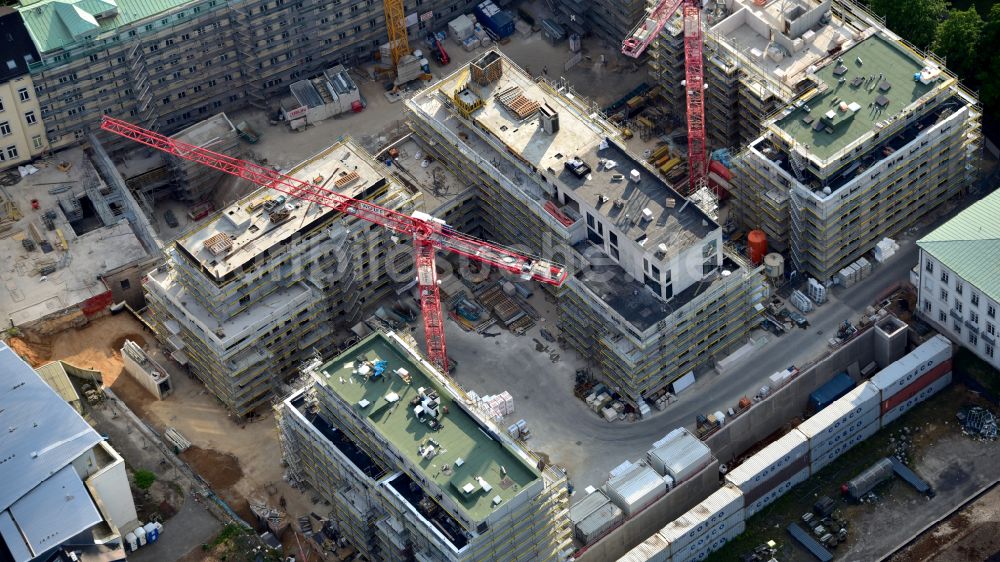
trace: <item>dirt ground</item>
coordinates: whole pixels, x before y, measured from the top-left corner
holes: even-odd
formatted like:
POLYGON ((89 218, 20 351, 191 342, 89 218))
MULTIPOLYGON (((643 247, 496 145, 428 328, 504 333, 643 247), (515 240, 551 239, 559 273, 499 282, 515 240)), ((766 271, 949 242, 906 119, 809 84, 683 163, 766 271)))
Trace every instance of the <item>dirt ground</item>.
POLYGON ((978 499, 940 523, 909 547, 893 556, 890 562, 914 562, 923 561, 946 562, 962 562, 970 560, 1000 560, 1000 494, 1000 487, 994 487, 978 499))
POLYGON ((35 366, 60 359, 81 367, 95 369, 101 372, 105 383, 138 416, 161 433, 172 426, 194 445, 180 456, 242 517, 252 524, 255 520, 247 501, 252 498, 277 507, 281 498, 285 498, 291 519, 314 512, 323 513, 323 506, 317 506, 304 494, 290 487, 283 479, 280 445, 273 415, 267 414, 248 424, 237 424, 204 386, 161 352, 153 334, 131 315, 120 314, 99 319, 82 328, 60 333, 46 341, 34 343, 12 338, 9 345, 35 366), (126 337, 141 344, 148 353, 171 373, 175 392, 162 401, 157 400, 128 375, 121 376, 124 370, 119 350, 126 337))

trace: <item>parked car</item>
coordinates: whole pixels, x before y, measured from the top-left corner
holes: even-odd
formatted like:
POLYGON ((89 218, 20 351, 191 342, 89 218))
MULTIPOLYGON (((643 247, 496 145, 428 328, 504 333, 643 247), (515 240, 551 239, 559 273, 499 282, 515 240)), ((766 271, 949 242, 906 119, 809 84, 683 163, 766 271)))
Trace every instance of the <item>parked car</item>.
POLYGON ((163 216, 166 223, 170 228, 175 228, 179 226, 179 222, 176 217, 172 210, 167 210, 163 216))

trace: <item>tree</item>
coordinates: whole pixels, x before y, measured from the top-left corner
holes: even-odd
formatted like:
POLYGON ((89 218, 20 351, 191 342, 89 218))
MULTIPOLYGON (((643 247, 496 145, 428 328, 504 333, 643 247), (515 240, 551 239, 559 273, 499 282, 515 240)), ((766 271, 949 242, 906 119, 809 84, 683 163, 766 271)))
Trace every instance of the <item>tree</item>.
POLYGON ((979 53, 981 38, 984 23, 974 6, 966 10, 951 12, 948 18, 938 26, 937 37, 933 46, 933 51, 946 59, 947 67, 953 71, 966 82, 978 82, 977 70, 980 57, 979 53))
POLYGON ((978 54, 979 64, 978 68, 979 72, 980 98, 985 108, 990 114, 994 113, 1000 104, 1000 57, 994 49, 1000 49, 1000 4, 994 4, 981 31, 980 48, 978 54))
POLYGON ((134 478, 136 486, 142 490, 146 490, 150 488, 156 479, 155 474, 147 470, 139 469, 134 472, 134 478))
POLYGON ((947 12, 948 4, 946 0, 871 0, 870 7, 875 13, 885 17, 887 26, 896 33, 920 48, 926 48, 933 43, 938 24, 947 12))

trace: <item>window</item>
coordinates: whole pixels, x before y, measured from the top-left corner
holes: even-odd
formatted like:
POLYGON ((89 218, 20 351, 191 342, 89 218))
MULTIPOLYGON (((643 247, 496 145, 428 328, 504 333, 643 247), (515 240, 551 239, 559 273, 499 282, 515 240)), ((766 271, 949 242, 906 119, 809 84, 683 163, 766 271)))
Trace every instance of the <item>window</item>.
POLYGON ((12 130, 9 122, 5 121, 0 123, 0 136, 7 136, 12 134, 12 130))
POLYGON ((934 269, 934 265, 932 261, 928 259, 925 264, 925 270, 930 273, 933 273, 934 269))
POLYGON ((32 125, 37 123, 37 119, 33 110, 25 113, 25 120, 28 125, 32 125))
POLYGON ((992 318, 995 318, 996 314, 996 309, 995 305, 992 304, 988 304, 987 309, 987 315, 992 318))
POLYGON ((956 320, 954 321, 953 322, 953 330, 955 333, 960 335, 962 330, 962 326, 960 322, 956 320))
POLYGON ((609 231, 609 241, 612 246, 617 246, 618 244, 618 239, 617 235, 613 232, 609 231))
POLYGON ((956 300, 954 304, 954 308, 958 313, 962 313, 963 305, 961 301, 956 300))
POLYGON ((939 321, 943 324, 947 322, 947 315, 944 311, 940 311, 939 314, 939 321))
POLYGON ((941 282, 946 283, 950 282, 949 281, 949 275, 947 271, 942 271, 940 276, 941 282))
POLYGON ((970 300, 972 305, 976 307, 980 306, 979 305, 979 297, 978 293, 974 292, 972 292, 970 296, 970 300))
POLYGON ((986 329, 987 333, 993 336, 997 335, 996 334, 995 330, 995 326, 993 323, 987 322, 986 325, 986 329))
POLYGON ((128 279, 124 279, 120 281, 120 285, 123 290, 129 290, 130 288, 130 282, 128 279))
POLYGON ((3 100, 4 99, 0 98, 0 112, 4 111, 4 107, 3 100))
POLYGON ((928 313, 932 311, 932 304, 930 300, 929 299, 925 299, 923 305, 924 311, 928 313))
POLYGON ((970 310, 969 315, 969 320, 973 323, 978 324, 979 316, 978 318, 978 313, 975 312, 970 310))
POLYGON ((940 296, 940 300, 947 304, 948 301, 948 294, 947 290, 943 289, 941 289, 940 296))
POLYGON ((960 282, 956 282, 955 290, 958 295, 962 295, 963 291, 963 284, 960 282))
POLYGON ((13 146, 8 146, 6 149, 6 154, 9 159, 14 159, 18 157, 18 154, 17 147, 12 145, 13 146))
POLYGON ((994 356, 994 346, 991 344, 986 343, 985 348, 985 353, 988 357, 993 358, 994 356))
POLYGON ((978 337, 975 331, 970 330, 968 340, 970 345, 974 347, 978 345, 978 337))
POLYGON ((240 296, 239 303, 240 305, 244 305, 249 304, 249 303, 251 299, 250 295, 245 295, 241 297, 240 296))
POLYGON ((18 96, 21 102, 30 100, 30 95, 28 89, 25 87, 17 89, 18 96))
POLYGON ((43 144, 42 138, 41 135, 35 135, 32 137, 32 141, 33 147, 37 149, 42 148, 43 144))

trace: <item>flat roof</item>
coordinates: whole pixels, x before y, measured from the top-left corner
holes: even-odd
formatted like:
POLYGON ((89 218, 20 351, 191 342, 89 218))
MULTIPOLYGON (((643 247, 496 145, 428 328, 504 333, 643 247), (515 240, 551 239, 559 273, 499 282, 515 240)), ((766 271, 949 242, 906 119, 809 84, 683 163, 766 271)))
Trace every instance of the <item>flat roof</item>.
MULTIPOLYGON (((485 56, 495 53, 501 58, 502 74, 493 84, 466 89, 470 75, 469 66, 463 67, 409 100, 443 125, 454 130, 463 141, 479 154, 496 150, 467 130, 466 122, 438 99, 438 92, 449 96, 459 90, 467 100, 471 96, 480 98, 484 104, 469 115, 481 130, 492 135, 528 165, 538 170, 546 180, 569 197, 586 203, 632 240, 645 240, 644 246, 652 251, 661 243, 669 246, 668 255, 679 253, 715 229, 718 225, 694 205, 683 205, 685 199, 623 147, 614 128, 593 115, 585 114, 580 106, 572 105, 548 85, 538 82, 500 52, 491 50, 485 56), (558 114, 558 129, 554 134, 543 131, 538 110, 523 120, 506 106, 497 96, 518 91, 524 99, 549 107, 558 114), (565 166, 573 159, 582 160, 591 170, 583 177, 578 177, 565 166), (630 177, 631 170, 639 170, 641 180, 633 181, 630 177), (645 208, 649 210, 651 219, 642 220, 645 208)), ((512 171, 511 179, 515 179, 524 174, 512 171)))
MULTIPOLYGON (((146 257, 147 253, 126 219, 110 225, 99 226, 78 236, 60 205, 60 199, 82 198, 86 193, 85 186, 88 181, 104 187, 103 181, 82 148, 76 147, 58 152, 49 165, 4 190, 16 206, 20 218, 11 222, 0 221, 0 254, 6 257, 0 268, 0 309, 8 321, 21 326, 107 292, 109 288, 99 279, 102 274, 146 257), (54 211, 53 230, 48 230, 44 222, 46 213, 54 211), (29 252, 22 243, 28 237, 35 242, 35 249, 29 252), (56 269, 42 280, 41 269, 53 265, 56 269), (64 162, 70 165, 67 171, 60 171, 55 164, 64 162), (38 210, 33 208, 32 200, 37 201, 38 210), (49 250, 40 247, 43 239, 49 250), (66 242, 66 250, 62 249, 62 240, 66 242)), ((85 220, 93 226, 99 217, 85 215, 85 220)), ((4 210, 0 210, 0 217, 10 217, 4 210)))
POLYGON ((710 30, 730 46, 734 46, 769 78, 777 81, 787 88, 792 88, 807 76, 809 67, 830 56, 830 52, 852 40, 854 31, 838 19, 832 17, 829 22, 815 25, 794 39, 785 35, 785 21, 790 16, 793 21, 807 12, 821 7, 823 2, 816 0, 771 1, 760 7, 752 0, 723 0, 717 3, 722 6, 723 17, 719 20, 712 12, 705 15, 710 30), (772 38, 780 34, 790 49, 782 46, 772 38), (769 48, 781 53, 772 55, 767 52, 769 48))
POLYGON ((504 504, 541 476, 528 461, 488 434, 494 431, 466 411, 464 405, 457 402, 439 374, 428 369, 392 335, 376 332, 321 367, 315 377, 354 408, 358 416, 387 441, 414 466, 419 467, 421 479, 433 483, 441 493, 448 494, 475 521, 483 521, 493 510, 493 497, 499 496, 504 504), (442 407, 449 411, 440 417, 441 428, 435 432, 416 418, 411 403, 421 387, 438 392, 442 407), (373 361, 383 360, 387 362, 384 376, 374 381, 354 374, 354 360, 360 357, 373 361), (427 444, 429 438, 436 441, 438 454, 429 460, 419 456, 418 447, 427 444), (394 372, 402 367, 411 376, 409 384, 394 372), (493 488, 487 493, 476 481, 479 476, 493 488), (471 483, 476 490, 468 494, 460 489, 471 483), (395 404, 385 400, 392 392, 399 397, 395 404), (358 404, 366 399, 370 404, 363 408, 358 404))
POLYGON ((165 11, 188 4, 190 0, 22 0, 17 9, 22 14, 26 26, 39 49, 43 53, 69 46, 95 33, 116 32, 120 28, 141 20, 155 16, 165 11), (105 13, 112 14, 107 17, 94 17, 105 13))
POLYGON ((803 98, 801 107, 795 107, 776 122, 775 126, 806 147, 808 152, 825 161, 860 138, 874 133, 914 102, 936 89, 946 75, 940 74, 928 84, 914 79, 914 75, 921 72, 925 64, 900 44, 879 34, 874 34, 842 53, 816 72, 816 77, 823 84, 814 96, 803 98), (848 108, 854 103, 856 110, 848 108))
MULTIPOLYGON (((189 233, 175 243, 219 281, 267 250, 290 238, 297 232, 336 211, 327 207, 286 196, 277 191, 261 188, 222 210, 200 228, 189 233), (276 202, 285 200, 288 218, 278 223, 272 222, 264 210, 264 204, 268 201, 276 202), (206 245, 206 241, 227 239, 225 250, 215 254, 206 245)), ((286 174, 307 181, 319 179, 318 187, 356 197, 362 197, 366 190, 384 185, 387 181, 382 171, 376 168, 368 155, 349 140, 342 140, 291 169, 286 174), (345 181, 341 188, 336 187, 336 181, 345 181)))
POLYGON ((413 138, 409 138, 395 146, 401 154, 394 162, 397 177, 405 182, 412 183, 412 187, 420 191, 425 211, 437 217, 436 212, 456 200, 464 197, 471 191, 476 190, 473 184, 465 184, 442 163, 429 158, 413 138))
POLYGON ((211 146, 219 140, 227 137, 234 138, 236 134, 235 126, 224 112, 210 117, 192 125, 172 135, 171 138, 201 147, 211 146))

